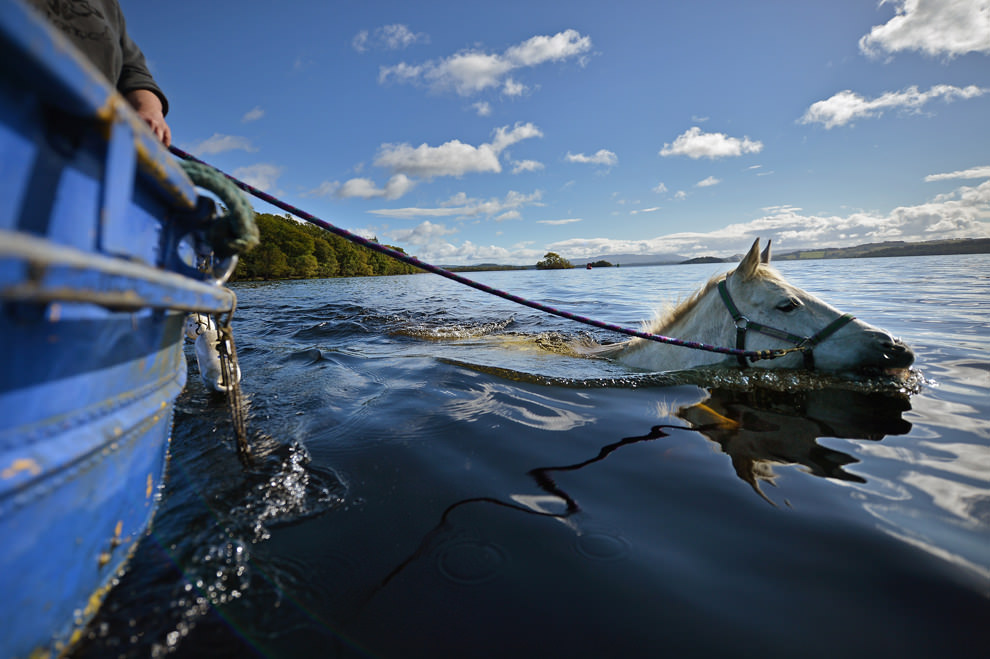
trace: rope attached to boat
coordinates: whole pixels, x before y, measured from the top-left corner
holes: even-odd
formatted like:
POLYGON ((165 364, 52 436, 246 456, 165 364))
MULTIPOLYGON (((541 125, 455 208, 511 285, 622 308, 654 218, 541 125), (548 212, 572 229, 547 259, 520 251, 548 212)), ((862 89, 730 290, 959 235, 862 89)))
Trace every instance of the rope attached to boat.
MULTIPOLYGON (((475 281, 440 267, 421 261, 417 258, 355 234, 329 223, 216 169, 239 188, 264 201, 344 239, 413 266, 481 291, 533 309, 587 325, 646 340, 682 347, 746 358, 753 361, 774 359, 804 349, 799 347, 756 351, 717 346, 660 335, 624 327, 585 317, 511 294, 475 281)), ((170 151, 183 160, 206 165, 203 161, 172 145, 170 151)))
POLYGON ((215 320, 218 331, 218 342, 216 346, 221 366, 222 383, 226 389, 227 400, 238 450, 239 457, 245 467, 250 467, 253 463, 253 457, 248 437, 245 407, 240 388, 240 372, 231 324, 233 308, 222 319, 219 313, 215 320))
MULTIPOLYGON (((205 232, 207 241, 215 256, 221 259, 230 259, 232 269, 235 264, 237 255, 252 249, 260 243, 260 233, 256 223, 254 211, 244 194, 220 171, 202 162, 185 161, 180 164, 187 175, 195 185, 216 195, 225 206, 226 212, 215 219, 205 232)), ((226 396, 239 456, 245 467, 252 465, 252 454, 246 424, 246 415, 240 387, 240 372, 231 324, 235 308, 233 303, 226 312, 215 314, 214 320, 217 331, 217 342, 214 348, 220 363, 221 384, 226 396)), ((204 260, 200 267, 205 271, 210 268, 204 260)))
POLYGON ((195 185, 216 194, 227 209, 227 213, 220 216, 212 224, 207 232, 207 238, 218 257, 224 258, 251 250, 260 242, 259 230, 255 222, 253 209, 246 198, 222 172, 200 161, 186 161, 181 163, 186 174, 195 185))

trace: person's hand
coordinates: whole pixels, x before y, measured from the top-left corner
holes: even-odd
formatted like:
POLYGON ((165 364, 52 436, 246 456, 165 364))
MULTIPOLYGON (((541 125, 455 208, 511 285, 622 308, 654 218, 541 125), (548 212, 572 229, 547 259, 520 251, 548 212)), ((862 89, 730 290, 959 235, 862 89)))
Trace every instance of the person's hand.
POLYGON ((151 129, 161 142, 166 146, 170 146, 171 140, 171 134, 170 129, 165 120, 161 101, 157 95, 149 90, 143 89, 137 89, 127 93, 126 98, 138 114, 151 129))

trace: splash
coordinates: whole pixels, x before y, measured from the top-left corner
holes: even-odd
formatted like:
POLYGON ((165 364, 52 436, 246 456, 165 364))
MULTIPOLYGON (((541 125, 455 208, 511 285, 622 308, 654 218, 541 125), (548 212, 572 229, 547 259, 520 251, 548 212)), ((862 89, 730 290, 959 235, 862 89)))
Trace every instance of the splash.
MULTIPOLYGON (((174 653, 202 619, 212 610, 224 616, 222 608, 244 597, 254 578, 251 553, 254 546, 269 539, 273 528, 320 514, 343 505, 346 486, 334 471, 313 466, 308 451, 299 443, 281 444, 270 438, 256 437, 253 443, 257 465, 249 471, 232 471, 221 485, 231 487, 225 491, 210 493, 209 499, 233 502, 228 511, 214 510, 216 517, 183 545, 190 549, 186 557, 173 554, 173 560, 182 573, 182 580, 175 585, 159 640, 151 645, 151 656, 158 657, 174 653)), ((182 552, 174 544, 171 551, 182 552)))
POLYGON ((264 465, 250 474, 255 483, 243 502, 231 511, 231 516, 238 527, 250 527, 253 543, 270 538, 269 526, 293 522, 325 512, 343 504, 343 482, 337 473, 329 469, 322 469, 312 466, 309 454, 301 444, 294 442, 287 445, 276 445, 276 450, 263 458, 264 465))
POLYGON ((869 393, 916 395, 929 383, 920 371, 912 370, 902 378, 883 376, 860 379, 847 379, 818 372, 762 369, 712 368, 654 373, 624 373, 613 376, 581 378, 555 376, 475 363, 449 358, 438 358, 441 362, 517 382, 525 382, 544 386, 588 389, 666 387, 685 385, 694 385, 705 388, 719 388, 737 390, 761 389, 789 393, 812 390, 839 389, 869 393))
POLYGON ((757 388, 781 392, 795 392, 828 389, 841 389, 866 393, 879 393, 917 395, 928 382, 920 371, 913 369, 905 369, 905 373, 896 376, 884 375, 856 378, 843 377, 814 371, 775 369, 762 369, 711 368, 673 372, 669 374, 682 384, 694 384, 704 387, 715 387, 739 390, 757 388))
POLYGON ((514 322, 514 318, 509 318, 504 320, 473 324, 453 324, 434 326, 420 324, 400 326, 392 330, 391 334, 432 341, 443 341, 472 339, 487 336, 501 332, 514 322))

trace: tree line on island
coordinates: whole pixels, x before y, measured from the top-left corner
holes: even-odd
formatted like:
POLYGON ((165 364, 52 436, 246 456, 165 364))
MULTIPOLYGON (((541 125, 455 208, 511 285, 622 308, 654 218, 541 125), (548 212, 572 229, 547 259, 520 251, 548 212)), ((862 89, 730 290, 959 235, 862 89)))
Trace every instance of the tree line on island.
MULTIPOLYGON (((543 259, 536 264, 536 268, 541 270, 556 269, 570 269, 576 267, 567 259, 562 257, 554 252, 548 252, 543 259)), ((607 267, 613 267, 613 264, 604 260, 600 260, 593 262, 589 262, 586 267, 590 268, 607 267)))
MULTIPOLYGON (((256 220, 260 234, 260 244, 253 250, 241 256, 232 280, 261 280, 319 278, 410 274, 422 272, 420 269, 346 240, 313 225, 303 224, 285 216, 257 213, 256 220)), ((404 253, 400 247, 391 248, 404 253)))

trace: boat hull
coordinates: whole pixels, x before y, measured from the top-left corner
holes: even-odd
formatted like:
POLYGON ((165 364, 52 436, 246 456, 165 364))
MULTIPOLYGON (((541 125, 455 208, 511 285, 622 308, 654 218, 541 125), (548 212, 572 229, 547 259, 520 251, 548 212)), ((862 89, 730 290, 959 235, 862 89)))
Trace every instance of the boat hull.
POLYGON ((0 2, 0 595, 0 657, 42 656, 65 652, 79 636, 150 526, 165 475, 175 400, 185 384, 187 368, 183 351, 183 323, 188 312, 221 313, 233 310, 234 295, 196 268, 197 246, 202 244, 204 213, 210 210, 177 163, 121 98, 63 36, 19 0, 0 2))
MULTIPOLYGON (((183 315, 172 314, 143 328, 142 338, 161 348, 122 361, 110 350, 104 351, 102 362, 87 370, 0 393, 4 419, 17 418, 31 422, 3 428, 0 455, 4 495, 0 502, 0 527, 5 540, 0 547, 0 592, 5 593, 5 614, 0 622, 2 645, 14 656, 65 650, 82 631, 151 522, 165 469, 175 399, 185 383, 186 369, 179 328, 183 315), (5 413, 16 408, 16 416, 5 413)), ((69 322, 46 335, 69 348, 88 337, 90 330, 69 322)))

